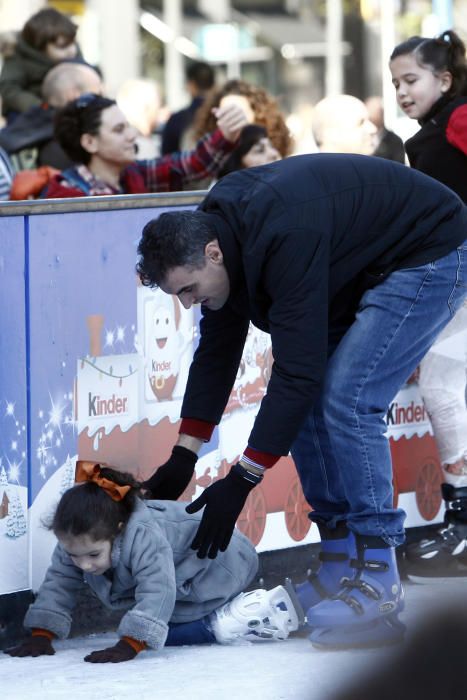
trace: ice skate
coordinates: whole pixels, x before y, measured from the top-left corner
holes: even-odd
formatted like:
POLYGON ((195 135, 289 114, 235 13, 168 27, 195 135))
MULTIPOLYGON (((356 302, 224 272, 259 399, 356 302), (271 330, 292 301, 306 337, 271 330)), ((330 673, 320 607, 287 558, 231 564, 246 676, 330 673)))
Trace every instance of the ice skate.
POLYGON ((337 528, 331 530, 324 526, 318 524, 321 540, 321 550, 319 554, 320 567, 317 571, 311 572, 305 581, 294 586, 296 593, 302 607, 306 611, 324 600, 333 596, 340 590, 342 577, 351 577, 353 573, 349 561, 356 556, 354 535, 347 528, 344 524, 340 523, 337 528))
POLYGON ((404 596, 397 569, 395 550, 376 537, 364 537, 357 535, 356 539, 357 547, 357 558, 350 561, 354 572, 351 578, 343 579, 341 589, 337 595, 314 606, 307 612, 307 622, 311 630, 310 641, 320 648, 338 649, 353 648, 365 648, 396 643, 403 639, 405 628, 397 618, 404 606, 404 596))
POLYGON ((290 632, 299 629, 301 611, 296 609, 292 598, 284 586, 278 586, 271 590, 257 589, 246 593, 242 593, 212 613, 210 617, 210 625, 218 643, 226 644, 239 640, 257 641, 266 640, 286 640, 290 632))
POLYGON ((457 577, 467 577, 467 487, 457 487, 444 483, 442 487, 443 497, 446 503, 445 525, 431 536, 407 545, 405 549, 405 566, 408 579, 418 583, 424 583, 438 578, 457 577))

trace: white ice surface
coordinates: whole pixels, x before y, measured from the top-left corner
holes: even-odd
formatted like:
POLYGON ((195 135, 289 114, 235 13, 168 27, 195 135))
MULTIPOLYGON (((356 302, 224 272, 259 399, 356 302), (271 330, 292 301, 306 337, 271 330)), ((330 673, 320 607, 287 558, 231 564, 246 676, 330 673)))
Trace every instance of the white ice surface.
MULTIPOLYGON (((333 692, 346 686, 353 676, 371 667, 391 651, 386 650, 326 652, 315 650, 306 638, 291 638, 284 642, 249 643, 233 646, 214 645, 193 647, 165 648, 159 653, 143 651, 134 661, 118 664, 89 664, 82 661, 88 652, 114 644, 117 636, 107 633, 55 642, 57 653, 53 657, 15 658, 0 654, 0 700, 220 700, 246 700, 250 698, 273 700, 327 700, 333 692)), ((419 617, 436 606, 436 600, 444 601, 465 595, 467 579, 446 580, 426 585, 406 584, 407 607, 402 617, 410 632, 419 617)))

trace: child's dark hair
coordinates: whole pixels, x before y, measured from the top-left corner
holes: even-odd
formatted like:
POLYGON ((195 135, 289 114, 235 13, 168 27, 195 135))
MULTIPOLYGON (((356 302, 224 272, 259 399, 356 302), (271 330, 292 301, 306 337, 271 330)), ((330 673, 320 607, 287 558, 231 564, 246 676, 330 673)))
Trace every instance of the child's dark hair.
POLYGON ((418 36, 414 36, 396 46, 390 57, 390 61, 402 55, 413 54, 418 64, 423 67, 429 67, 436 74, 448 71, 452 76, 452 84, 450 89, 446 94, 451 97, 462 95, 467 95, 467 72, 466 47, 458 35, 454 31, 449 30, 432 39, 418 36))
POLYGON ((64 37, 70 44, 75 41, 77 26, 65 15, 53 8, 46 8, 33 15, 24 25, 21 33, 21 37, 25 43, 39 51, 44 51, 48 43, 54 42, 60 37, 64 37))
POLYGON ((267 132, 264 127, 256 124, 249 124, 242 129, 237 145, 230 155, 227 159, 219 172, 219 179, 230 173, 244 168, 242 161, 243 157, 250 151, 252 147, 262 139, 267 137, 267 132))
POLYGON ((74 163, 87 165, 93 155, 81 146, 81 135, 86 134, 97 135, 101 126, 102 112, 106 109, 116 104, 115 100, 92 93, 87 93, 68 103, 63 109, 57 112, 55 119, 55 136, 65 152, 74 163))
POLYGON ((110 480, 119 485, 128 485, 132 487, 130 491, 120 501, 116 501, 100 486, 96 482, 88 481, 74 485, 64 493, 50 522, 46 525, 47 529, 52 530, 56 536, 65 535, 77 536, 82 535, 87 535, 96 541, 103 540, 113 540, 117 534, 123 530, 136 506, 140 484, 129 474, 120 472, 107 467, 101 467, 100 476, 110 480))

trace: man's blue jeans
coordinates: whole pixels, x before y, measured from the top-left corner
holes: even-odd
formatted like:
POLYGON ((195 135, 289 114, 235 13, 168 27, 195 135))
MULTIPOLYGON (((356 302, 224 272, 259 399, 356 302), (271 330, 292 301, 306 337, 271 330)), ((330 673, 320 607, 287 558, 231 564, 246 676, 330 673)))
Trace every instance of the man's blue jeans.
POLYGON ((377 536, 394 547, 404 541, 403 523, 406 513, 393 507, 392 470, 391 457, 384 419, 389 405, 399 389, 411 374, 443 328, 459 309, 467 292, 467 247, 466 243, 443 258, 419 267, 393 271, 383 282, 364 293, 355 319, 330 356, 321 393, 294 443, 291 451, 300 476, 305 497, 313 508, 310 518, 331 528, 340 520, 346 520, 349 527, 358 534, 377 536))

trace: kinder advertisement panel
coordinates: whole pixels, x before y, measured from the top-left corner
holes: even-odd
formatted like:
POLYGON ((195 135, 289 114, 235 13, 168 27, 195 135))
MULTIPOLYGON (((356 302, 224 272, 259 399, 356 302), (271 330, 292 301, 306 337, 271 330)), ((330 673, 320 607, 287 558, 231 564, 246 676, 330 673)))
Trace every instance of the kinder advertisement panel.
MULTIPOLYGON (((9 428, 1 435, 0 504, 0 537, 7 507, 16 512, 15 547, 21 547, 21 574, 0 581, 0 593, 40 584, 55 540, 42 526, 42 518, 51 513, 62 492, 72 484, 76 457, 106 462, 145 478, 168 457, 177 438, 181 402, 191 360, 198 340, 199 309, 185 311, 176 298, 140 286, 135 275, 136 249, 144 224, 164 209, 137 209, 30 216, 27 235, 22 230, 15 240, 26 240, 26 251, 18 247, 17 274, 2 277, 6 327, 2 340, 2 372, 3 428, 9 428), (32 578, 27 582, 26 539, 22 533, 20 508, 9 504, 23 498, 29 486, 32 550, 32 578), (26 399, 26 366, 29 379, 29 404, 26 399), (24 285, 25 258, 28 284, 24 285), (22 320, 15 326, 14 313, 22 320)), ((408 526, 434 521, 442 516, 439 486, 441 478, 438 455, 416 383, 405 386, 388 409, 387 424, 394 464, 394 476, 397 502, 408 512, 408 526)), ((223 477, 242 451, 267 386, 273 362, 269 336, 251 327, 226 412, 210 443, 203 447, 194 478, 182 497, 190 501, 212 482, 223 477)), ((284 457, 250 495, 238 524, 260 550, 280 549, 318 540, 318 533, 307 517, 310 508, 304 499, 292 460, 284 457)), ((2 560, 7 551, 4 542, 11 542, 4 533, 0 546, 2 560)))
POLYGON ((28 469, 27 397, 27 359, 24 264, 24 240, 22 220, 15 218, 3 218, 0 230, 0 317, 1 321, 0 340, 0 551, 0 593, 25 589, 29 588, 27 506, 28 469))

